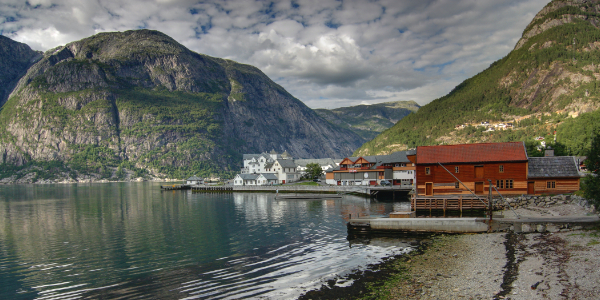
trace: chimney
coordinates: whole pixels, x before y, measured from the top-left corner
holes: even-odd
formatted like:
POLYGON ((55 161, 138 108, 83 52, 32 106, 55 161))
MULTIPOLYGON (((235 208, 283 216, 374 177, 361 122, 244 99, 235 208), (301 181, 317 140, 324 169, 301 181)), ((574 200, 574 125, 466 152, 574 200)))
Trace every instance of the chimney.
POLYGON ((554 155, 554 150, 550 147, 548 147, 545 151, 545 157, 553 157, 554 155))

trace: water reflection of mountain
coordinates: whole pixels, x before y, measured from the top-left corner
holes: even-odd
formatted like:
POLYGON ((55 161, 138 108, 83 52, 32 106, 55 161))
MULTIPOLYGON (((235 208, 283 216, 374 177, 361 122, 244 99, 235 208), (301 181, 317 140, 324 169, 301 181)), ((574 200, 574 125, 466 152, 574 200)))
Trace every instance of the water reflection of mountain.
POLYGON ((4 283, 0 288, 0 299, 47 297, 95 297, 161 295, 167 298, 189 294, 201 295, 216 287, 227 293, 241 296, 255 293, 243 290, 251 287, 259 294, 268 293, 273 287, 293 293, 294 288, 284 285, 293 283, 297 286, 306 281, 318 282, 320 276, 341 272, 374 262, 396 250, 385 246, 360 245, 350 250, 345 240, 346 233, 345 218, 350 214, 390 213, 395 204, 374 202, 360 197, 346 196, 340 200, 274 201, 274 194, 195 194, 188 191, 161 191, 157 183, 111 183, 107 184, 25 185, 3 186, 0 192, 0 281, 4 283))

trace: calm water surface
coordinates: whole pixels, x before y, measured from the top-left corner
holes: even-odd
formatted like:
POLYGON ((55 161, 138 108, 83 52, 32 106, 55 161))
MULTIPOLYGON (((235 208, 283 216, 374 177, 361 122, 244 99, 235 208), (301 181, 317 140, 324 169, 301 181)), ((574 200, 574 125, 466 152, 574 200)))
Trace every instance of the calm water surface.
POLYGON ((348 242, 345 224, 349 215, 383 215, 395 210, 408 210, 406 202, 380 203, 354 196, 331 200, 304 201, 300 200, 276 201, 273 194, 238 193, 230 194, 194 194, 189 191, 160 192, 159 183, 122 183, 0 186, 0 299, 121 299, 140 298, 161 299, 252 298, 285 299, 295 298, 305 291, 319 287, 328 279, 344 275, 390 256, 410 251, 410 246, 402 241, 390 239, 365 244, 348 242))

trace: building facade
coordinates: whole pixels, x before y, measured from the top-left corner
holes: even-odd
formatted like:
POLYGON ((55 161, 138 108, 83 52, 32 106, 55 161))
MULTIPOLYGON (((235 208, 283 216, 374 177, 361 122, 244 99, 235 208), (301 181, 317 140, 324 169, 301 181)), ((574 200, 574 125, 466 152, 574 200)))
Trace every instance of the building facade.
POLYGON ((408 159, 416 164, 416 194, 420 196, 447 195, 469 195, 473 193, 481 195, 489 193, 490 185, 494 194, 498 194, 493 186, 503 195, 527 194, 528 159, 524 142, 511 142, 509 143, 491 143, 431 146, 418 146, 414 155, 409 155, 408 159))
POLYGON ((415 180, 415 166, 407 157, 407 153, 413 153, 409 151, 401 151, 386 155, 373 156, 351 157, 347 157, 342 160, 336 168, 326 174, 327 183, 338 185, 379 185, 382 180, 387 180, 393 185, 397 185, 409 186, 413 185, 415 180))

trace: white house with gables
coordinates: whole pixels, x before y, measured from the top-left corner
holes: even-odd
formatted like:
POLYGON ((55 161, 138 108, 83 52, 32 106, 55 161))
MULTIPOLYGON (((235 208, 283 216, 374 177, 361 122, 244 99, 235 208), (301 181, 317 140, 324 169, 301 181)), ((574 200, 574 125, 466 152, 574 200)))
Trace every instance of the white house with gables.
MULTIPOLYGON (((299 166, 287 151, 280 154, 273 150, 269 153, 264 152, 260 154, 243 154, 243 167, 240 173, 234 179, 234 185, 261 185, 282 184, 297 181, 301 178, 302 172, 299 171, 299 166), (254 176, 246 176, 248 175, 256 175, 254 176)), ((328 159, 326 160, 298 160, 305 170, 307 163, 318 161, 319 164, 328 168, 335 165, 334 160, 328 159)))
POLYGON ((254 186, 259 185, 258 182, 258 178, 260 174, 237 174, 235 178, 234 179, 234 185, 239 186, 254 186))

